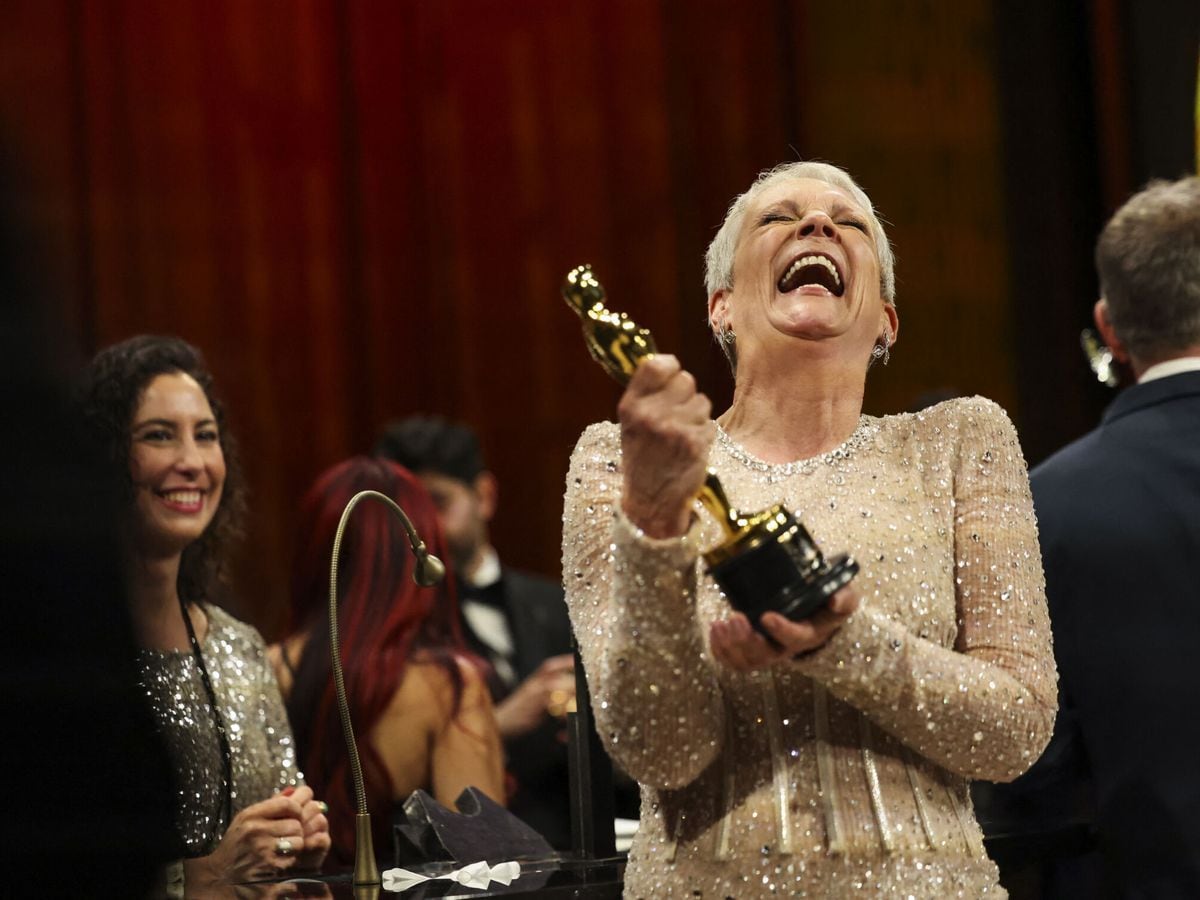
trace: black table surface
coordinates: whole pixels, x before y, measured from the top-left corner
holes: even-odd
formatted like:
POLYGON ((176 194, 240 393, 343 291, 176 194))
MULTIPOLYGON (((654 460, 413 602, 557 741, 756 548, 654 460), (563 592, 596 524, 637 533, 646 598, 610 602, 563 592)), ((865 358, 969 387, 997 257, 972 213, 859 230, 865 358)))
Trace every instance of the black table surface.
MULTIPOLYGON (((429 897, 456 900, 543 898, 551 900, 621 900, 625 857, 593 860, 573 859, 522 862, 520 877, 507 886, 495 883, 486 889, 472 889, 447 879, 436 878, 421 883, 401 892, 390 892, 379 886, 354 886, 350 872, 312 877, 239 885, 233 888, 226 896, 240 900, 289 900, 295 898, 323 898, 327 900, 386 900, 393 897, 408 900, 424 900, 429 897)), ((458 866, 449 862, 406 867, 411 871, 430 876, 445 874, 458 866)))

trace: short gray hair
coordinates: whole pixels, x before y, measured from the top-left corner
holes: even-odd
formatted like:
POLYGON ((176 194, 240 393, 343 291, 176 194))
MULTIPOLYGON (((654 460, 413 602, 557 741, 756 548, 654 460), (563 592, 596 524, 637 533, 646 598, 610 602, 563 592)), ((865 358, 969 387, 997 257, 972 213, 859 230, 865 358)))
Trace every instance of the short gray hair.
POLYGON ((1101 232, 1095 255, 1102 295, 1107 303, 1113 328, 1133 356, 1146 359, 1180 350, 1200 342, 1200 177, 1192 176, 1172 182, 1155 179, 1118 209, 1101 232))
POLYGON ((886 302, 895 304, 894 254, 886 234, 869 197, 846 171, 832 164, 813 161, 797 161, 782 164, 760 172, 750 187, 734 199, 727 212, 723 223, 707 249, 705 256, 706 269, 705 276, 707 296, 733 287, 733 266, 736 247, 740 236, 746 211, 751 202, 766 189, 781 181, 808 178, 822 181, 847 193, 867 214, 870 231, 875 244, 880 271, 881 295, 886 302))

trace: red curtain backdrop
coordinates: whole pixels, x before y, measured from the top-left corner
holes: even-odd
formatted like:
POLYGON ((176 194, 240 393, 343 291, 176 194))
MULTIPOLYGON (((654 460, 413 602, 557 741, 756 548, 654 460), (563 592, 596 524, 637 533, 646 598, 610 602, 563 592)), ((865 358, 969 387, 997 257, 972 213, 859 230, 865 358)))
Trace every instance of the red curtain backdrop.
POLYGON ((720 408, 730 397, 729 377, 706 329, 701 256, 729 201, 764 166, 799 156, 837 160, 858 176, 888 219, 899 259, 900 340, 889 368, 870 375, 870 411, 902 410, 924 390, 943 387, 992 396, 1017 415, 1015 329, 1009 304, 992 2, 981 0, 812 4, 757 0, 736 3, 628 0, 441 0, 435 2, 296 0, 104 0, 8 0, 0 17, 0 114, 31 172, 37 215, 67 303, 67 319, 87 351, 139 332, 177 333, 205 349, 230 407, 253 491, 250 539, 238 569, 238 609, 273 638, 282 626, 295 504, 318 470, 350 454, 367 451, 385 420, 417 412, 437 412, 475 424, 502 487, 494 538, 509 563, 557 574, 562 490, 569 451, 586 423, 613 416, 617 390, 589 359, 557 288, 569 267, 591 261, 616 307, 652 329, 661 347, 679 354, 720 408))

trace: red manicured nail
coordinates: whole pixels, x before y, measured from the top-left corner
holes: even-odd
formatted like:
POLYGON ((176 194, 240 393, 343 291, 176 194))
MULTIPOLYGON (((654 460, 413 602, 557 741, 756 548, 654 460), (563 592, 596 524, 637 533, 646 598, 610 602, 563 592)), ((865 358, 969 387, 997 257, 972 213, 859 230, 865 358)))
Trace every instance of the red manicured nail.
POLYGON ((288 786, 281 791, 282 796, 291 796, 295 791, 295 786, 288 786))

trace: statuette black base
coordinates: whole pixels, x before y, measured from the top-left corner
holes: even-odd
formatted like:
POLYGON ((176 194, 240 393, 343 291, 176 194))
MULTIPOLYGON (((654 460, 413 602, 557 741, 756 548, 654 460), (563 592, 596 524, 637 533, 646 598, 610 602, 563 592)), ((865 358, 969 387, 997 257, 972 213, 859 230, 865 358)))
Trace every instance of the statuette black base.
POLYGON ((838 590, 850 582, 859 570, 858 562, 844 553, 826 561, 804 527, 787 513, 788 520, 787 526, 771 533, 752 546, 710 566, 708 570, 734 608, 744 613, 755 628, 767 636, 759 620, 763 612, 774 611, 795 622, 812 616, 838 590))

